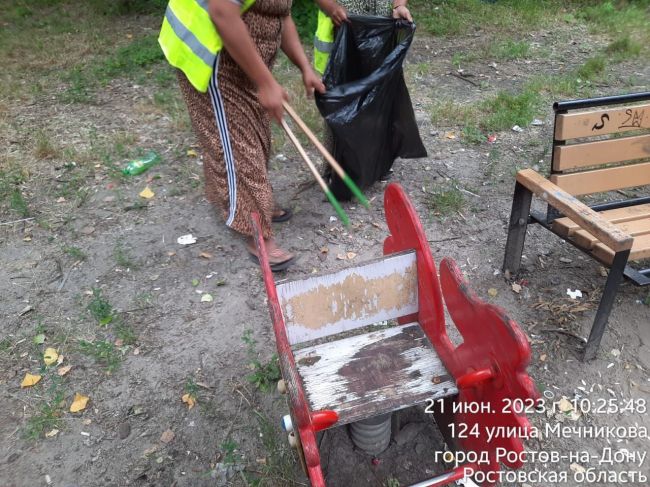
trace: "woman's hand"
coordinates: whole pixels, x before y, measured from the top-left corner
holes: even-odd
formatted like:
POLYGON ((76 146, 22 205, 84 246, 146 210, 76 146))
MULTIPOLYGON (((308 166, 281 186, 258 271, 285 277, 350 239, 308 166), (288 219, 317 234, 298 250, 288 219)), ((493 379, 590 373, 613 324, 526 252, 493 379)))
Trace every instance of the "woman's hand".
POLYGON ((335 1, 332 1, 333 5, 329 8, 327 13, 334 23, 337 28, 344 22, 348 21, 347 11, 344 7, 340 5, 335 1))
POLYGON ((272 78, 264 83, 259 85, 257 94, 260 105, 267 110, 269 116, 279 124, 281 121, 284 113, 283 102, 289 100, 288 94, 277 82, 274 78, 272 78))
POLYGON ((307 97, 309 98, 313 97, 315 91, 324 94, 326 90, 325 86, 320 78, 314 71, 311 67, 306 67, 303 72, 302 75, 307 97))
POLYGON ((401 5, 393 9, 392 15, 394 19, 404 19, 410 22, 413 22, 413 19, 409 10, 405 5, 401 5))

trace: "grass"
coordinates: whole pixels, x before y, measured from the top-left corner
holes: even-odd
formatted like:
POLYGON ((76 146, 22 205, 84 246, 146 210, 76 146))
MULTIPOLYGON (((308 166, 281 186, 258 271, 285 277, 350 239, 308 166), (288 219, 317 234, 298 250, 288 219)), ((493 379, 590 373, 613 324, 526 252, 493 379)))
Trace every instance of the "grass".
POLYGON ((128 269, 137 269, 139 264, 137 262, 133 257, 131 253, 131 248, 127 246, 120 240, 118 240, 113 250, 113 254, 116 264, 121 267, 128 269))
POLYGON ((481 106, 484 116, 479 123, 480 127, 489 132, 507 130, 516 125, 524 127, 530 123, 541 106, 542 99, 540 95, 532 90, 525 90, 518 94, 513 94, 506 92, 500 92, 494 97, 483 102, 481 106))
POLYGON ((57 149, 52 142, 45 132, 41 130, 37 132, 35 140, 34 149, 34 156, 39 159, 51 159, 57 157, 58 153, 57 149))
POLYGON ((465 199, 461 190, 459 189, 457 181, 453 180, 442 184, 436 184, 431 192, 427 193, 426 206, 437 215, 445 217, 458 212, 465 206, 465 199))
POLYGON ((478 145, 486 141, 486 136, 477 126, 473 125, 467 125, 461 132, 461 140, 465 143, 472 145, 478 145))
POLYGON ((184 385, 184 392, 190 396, 195 402, 199 403, 199 387, 193 377, 188 377, 184 385))
POLYGON ((640 56, 642 51, 642 45, 638 42, 630 38, 628 34, 610 43, 605 50, 605 53, 608 54, 611 59, 619 62, 628 59, 636 58, 640 56))
POLYGON ((94 359, 96 362, 105 367, 108 372, 113 372, 119 367, 122 357, 122 352, 111 342, 107 340, 99 340, 92 342, 84 340, 80 340, 78 344, 79 352, 94 359))
POLYGON ((29 176, 29 171, 15 162, 5 159, 4 161, 0 160, 0 205, 7 204, 9 208, 15 212, 21 217, 29 217, 31 213, 22 192, 21 187, 27 180, 29 176))
POLYGON ((452 36, 464 34, 468 32, 485 31, 505 33, 525 31, 533 29, 537 30, 550 24, 563 4, 559 1, 519 0, 501 0, 495 3, 490 3, 479 0, 450 0, 433 2, 429 0, 411 0, 410 5, 414 16, 421 27, 428 32, 437 36, 452 36))
POLYGON ((50 389, 49 394, 49 399, 41 401, 33 415, 27 420, 24 431, 24 435, 27 439, 36 440, 40 438, 46 433, 51 430, 61 428, 64 402, 64 390, 59 386, 60 382, 56 381, 50 389))
POLYGON ((67 255, 77 261, 84 261, 87 259, 87 255, 79 248, 74 246, 64 246, 62 250, 67 255))
MULTIPOLYGON (((528 32, 542 30, 560 22, 574 25, 580 22, 585 23, 593 33, 616 36, 623 30, 642 46, 645 53, 650 52, 650 22, 647 11, 649 4, 648 0, 616 1, 587 1, 561 2, 557 0, 500 0, 496 2, 488 2, 481 0, 411 0, 409 4, 419 26, 432 35, 449 37, 482 31, 499 35, 508 34, 526 35, 528 32)), ((511 45, 501 52, 506 56, 513 55, 520 56, 525 55, 525 47, 511 45)))
POLYGON ((114 311, 112 306, 108 300, 102 296, 101 288, 92 288, 92 298, 87 307, 87 309, 100 326, 105 326, 112 322, 114 318, 114 311))
POLYGON ((23 218, 28 217, 31 215, 29 208, 25 199, 21 191, 17 188, 12 191, 10 198, 10 208, 23 218))
POLYGON ((62 95, 62 101, 67 102, 86 103, 92 101, 92 93, 95 88, 105 85, 112 80, 119 77, 139 77, 144 80, 147 75, 148 68, 165 60, 158 44, 156 34, 149 34, 135 39, 125 46, 119 48, 112 54, 99 63, 92 63, 88 65, 77 65, 66 73, 64 78, 68 83, 68 87, 62 95))
POLYGON ((487 53, 487 57, 500 61, 518 60, 528 58, 530 54, 530 43, 523 41, 516 41, 512 39, 508 39, 491 44, 487 53))
POLYGON ((259 410, 254 410, 259 429, 259 434, 264 448, 267 454, 266 461, 262 466, 262 470, 258 485, 295 485, 292 481, 294 468, 294 461, 292 452, 285 438, 286 433, 277 426, 277 421, 270 421, 268 417, 259 410))
POLYGON ((118 319, 113 322, 113 329, 116 337, 122 341, 123 345, 133 345, 137 343, 138 336, 137 335, 132 327, 121 320, 118 319))
POLYGON ((269 392, 273 390, 281 376, 279 362, 277 354, 274 354, 268 362, 264 363, 260 362, 258 358, 258 354, 256 350, 256 341, 252 336, 252 330, 246 330, 242 336, 242 341, 246 344, 248 357, 250 361, 249 367, 253 372, 247 376, 247 380, 257 388, 263 392, 269 392))
POLYGON ((490 60, 501 61, 499 62, 524 59, 531 57, 531 44, 525 41, 517 41, 513 39, 502 39, 491 42, 485 47, 474 50, 470 52, 458 52, 453 54, 451 61, 452 65, 460 69, 464 63, 480 60, 483 61, 490 60))

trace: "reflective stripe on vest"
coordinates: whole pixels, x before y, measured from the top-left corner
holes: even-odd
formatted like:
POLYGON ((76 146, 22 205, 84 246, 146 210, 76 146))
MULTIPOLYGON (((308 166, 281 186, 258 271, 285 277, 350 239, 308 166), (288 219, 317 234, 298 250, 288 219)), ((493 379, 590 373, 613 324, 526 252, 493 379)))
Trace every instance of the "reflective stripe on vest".
POLYGON ((334 39, 334 24, 328 16, 319 10, 318 15, 318 21, 317 28, 314 39, 314 68, 322 75, 325 71, 333 45, 334 39))
MULTIPOLYGON (((208 0, 169 0, 159 37, 159 43, 168 62, 173 66, 183 71, 190 82, 198 91, 203 92, 207 91, 217 53, 222 49, 223 43, 208 12, 208 0)), ((255 0, 244 0, 241 11, 244 12, 254 4, 255 0)))

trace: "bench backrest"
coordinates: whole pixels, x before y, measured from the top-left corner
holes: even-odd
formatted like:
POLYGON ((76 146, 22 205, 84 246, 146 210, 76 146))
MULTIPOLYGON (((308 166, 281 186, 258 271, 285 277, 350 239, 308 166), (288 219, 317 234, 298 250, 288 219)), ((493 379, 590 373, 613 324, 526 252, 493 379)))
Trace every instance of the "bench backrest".
POLYGON ((418 287, 416 253, 412 251, 403 253, 394 254, 333 273, 280 283, 277 284, 277 292, 285 322, 288 338, 291 345, 335 334, 387 320, 395 319, 416 313, 418 309, 418 287))
POLYGON ((551 181, 569 193, 575 196, 585 195, 641 186, 650 185, 650 92, 612 97, 556 103, 554 107, 555 113, 555 126, 552 162, 551 181))

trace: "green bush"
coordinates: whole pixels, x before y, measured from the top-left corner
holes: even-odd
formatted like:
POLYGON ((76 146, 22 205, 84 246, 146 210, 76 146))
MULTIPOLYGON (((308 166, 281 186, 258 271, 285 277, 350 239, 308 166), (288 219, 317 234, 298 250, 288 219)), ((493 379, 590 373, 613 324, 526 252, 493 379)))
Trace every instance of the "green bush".
POLYGON ((294 20, 300 36, 303 42, 310 43, 315 33, 317 22, 317 13, 318 11, 315 2, 312 0, 294 0, 292 8, 292 16, 294 20))

